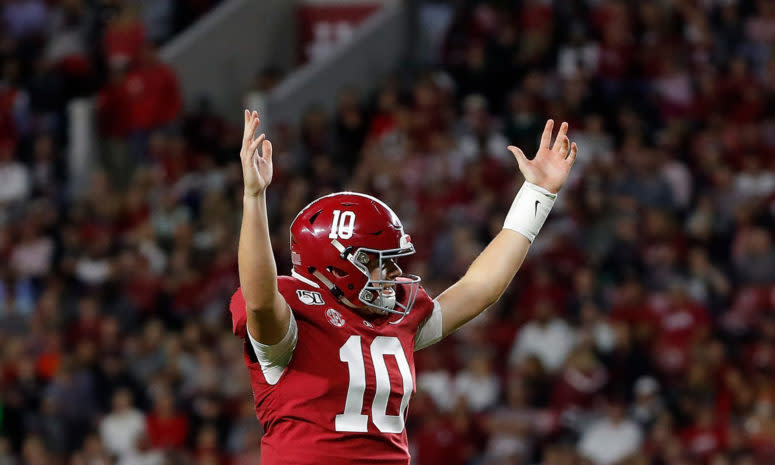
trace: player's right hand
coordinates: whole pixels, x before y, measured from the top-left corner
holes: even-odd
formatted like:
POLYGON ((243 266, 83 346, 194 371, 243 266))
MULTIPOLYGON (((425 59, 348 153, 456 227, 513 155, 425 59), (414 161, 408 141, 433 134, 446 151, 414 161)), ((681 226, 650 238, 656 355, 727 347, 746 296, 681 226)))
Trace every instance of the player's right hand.
POLYGON ((243 140, 240 154, 244 184, 244 195, 254 197, 263 193, 271 182, 273 169, 272 164, 272 146, 264 133, 254 138, 255 132, 260 122, 257 112, 251 112, 246 109, 244 113, 245 118, 243 140), (260 154, 258 148, 261 148, 260 154))

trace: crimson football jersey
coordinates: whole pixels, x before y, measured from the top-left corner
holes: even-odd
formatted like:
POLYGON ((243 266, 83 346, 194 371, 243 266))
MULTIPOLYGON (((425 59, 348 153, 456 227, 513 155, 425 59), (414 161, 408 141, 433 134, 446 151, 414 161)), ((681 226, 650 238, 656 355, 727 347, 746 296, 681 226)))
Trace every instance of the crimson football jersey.
MULTIPOLYGON (((295 464, 410 464, 405 422, 408 402, 416 387, 414 361, 415 337, 421 325, 433 312, 435 303, 421 287, 410 313, 402 319, 399 315, 367 316, 339 303, 327 290, 316 287, 312 282, 282 275, 278 280, 278 288, 291 309, 298 327, 298 340, 291 359, 276 384, 269 382, 252 352, 253 348, 247 338, 245 324, 245 302, 239 289, 232 298, 231 307, 235 334, 245 338, 245 361, 249 369, 257 416, 265 431, 261 447, 263 465, 295 464)), ((400 284, 397 290, 397 299, 407 299, 400 284)))

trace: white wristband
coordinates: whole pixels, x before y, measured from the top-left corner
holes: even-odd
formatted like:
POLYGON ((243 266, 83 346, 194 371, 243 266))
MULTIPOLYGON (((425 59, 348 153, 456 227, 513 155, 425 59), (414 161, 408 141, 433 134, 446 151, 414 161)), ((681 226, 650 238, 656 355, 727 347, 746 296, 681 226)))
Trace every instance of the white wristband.
POLYGON ((531 242, 533 242, 549 214, 557 196, 545 189, 529 182, 525 181, 517 194, 505 219, 503 228, 513 230, 523 235, 531 242))

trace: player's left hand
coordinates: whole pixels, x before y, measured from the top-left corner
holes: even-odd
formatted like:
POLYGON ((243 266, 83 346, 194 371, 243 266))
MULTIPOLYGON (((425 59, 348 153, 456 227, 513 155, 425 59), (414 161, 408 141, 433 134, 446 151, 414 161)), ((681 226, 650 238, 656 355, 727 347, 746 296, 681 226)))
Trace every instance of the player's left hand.
POLYGON ((520 170, 526 181, 539 186, 553 193, 557 193, 567 180, 569 172, 576 158, 577 152, 577 146, 575 142, 571 143, 567 135, 568 124, 563 121, 554 143, 550 148, 551 143, 554 121, 549 119, 546 124, 542 135, 539 148, 534 159, 530 160, 526 157, 522 150, 514 146, 508 146, 508 150, 514 154, 520 170))

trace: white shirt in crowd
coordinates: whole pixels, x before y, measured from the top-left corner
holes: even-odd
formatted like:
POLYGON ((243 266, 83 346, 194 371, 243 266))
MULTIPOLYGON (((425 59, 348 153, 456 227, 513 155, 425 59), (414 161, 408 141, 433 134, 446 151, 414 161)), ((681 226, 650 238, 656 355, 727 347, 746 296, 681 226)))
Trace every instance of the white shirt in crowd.
POLYGON ((542 363, 545 369, 550 372, 556 372, 561 368, 568 354, 576 342, 576 336, 574 330, 563 320, 559 318, 553 318, 544 325, 534 321, 527 324, 519 332, 511 351, 510 359, 511 363, 519 362, 532 355, 536 356, 542 363))
POLYGON ((30 188, 30 178, 29 173, 25 166, 17 162, 0 164, 0 203, 24 200, 28 196, 30 188))
POLYGON ((27 277, 29 276, 38 277, 46 275, 50 271, 54 248, 54 243, 49 237, 41 236, 39 238, 19 244, 13 251, 11 257, 12 266, 19 275, 27 277))
POLYGON ((451 411, 455 405, 455 397, 449 394, 453 391, 453 380, 448 371, 442 369, 431 371, 424 371, 417 374, 417 384, 419 389, 427 393, 433 400, 437 408, 446 412, 451 411))
POLYGON ((135 451, 135 446, 138 436, 144 433, 145 429, 145 420, 143 414, 139 411, 135 409, 131 409, 124 412, 108 414, 102 421, 100 425, 100 437, 106 449, 111 453, 121 457, 127 454, 135 451))
POLYGON ((594 423, 584 432, 578 446, 579 453, 597 465, 613 465, 637 452, 641 444, 642 434, 637 424, 626 418, 616 423, 607 417, 594 423))
POLYGON ((498 379, 495 375, 483 376, 477 376, 464 370, 456 376, 455 383, 455 392, 460 396, 464 397, 469 408, 475 412, 480 412, 493 406, 497 403, 500 393, 500 384, 498 379))
POLYGON ((131 452, 127 454, 119 461, 117 465, 164 465, 165 461, 163 452, 153 450, 152 451, 140 452, 131 452))
POLYGON ((735 189, 739 195, 747 198, 754 197, 765 197, 775 192, 775 174, 765 171, 754 173, 745 172, 738 174, 735 178, 735 189))

